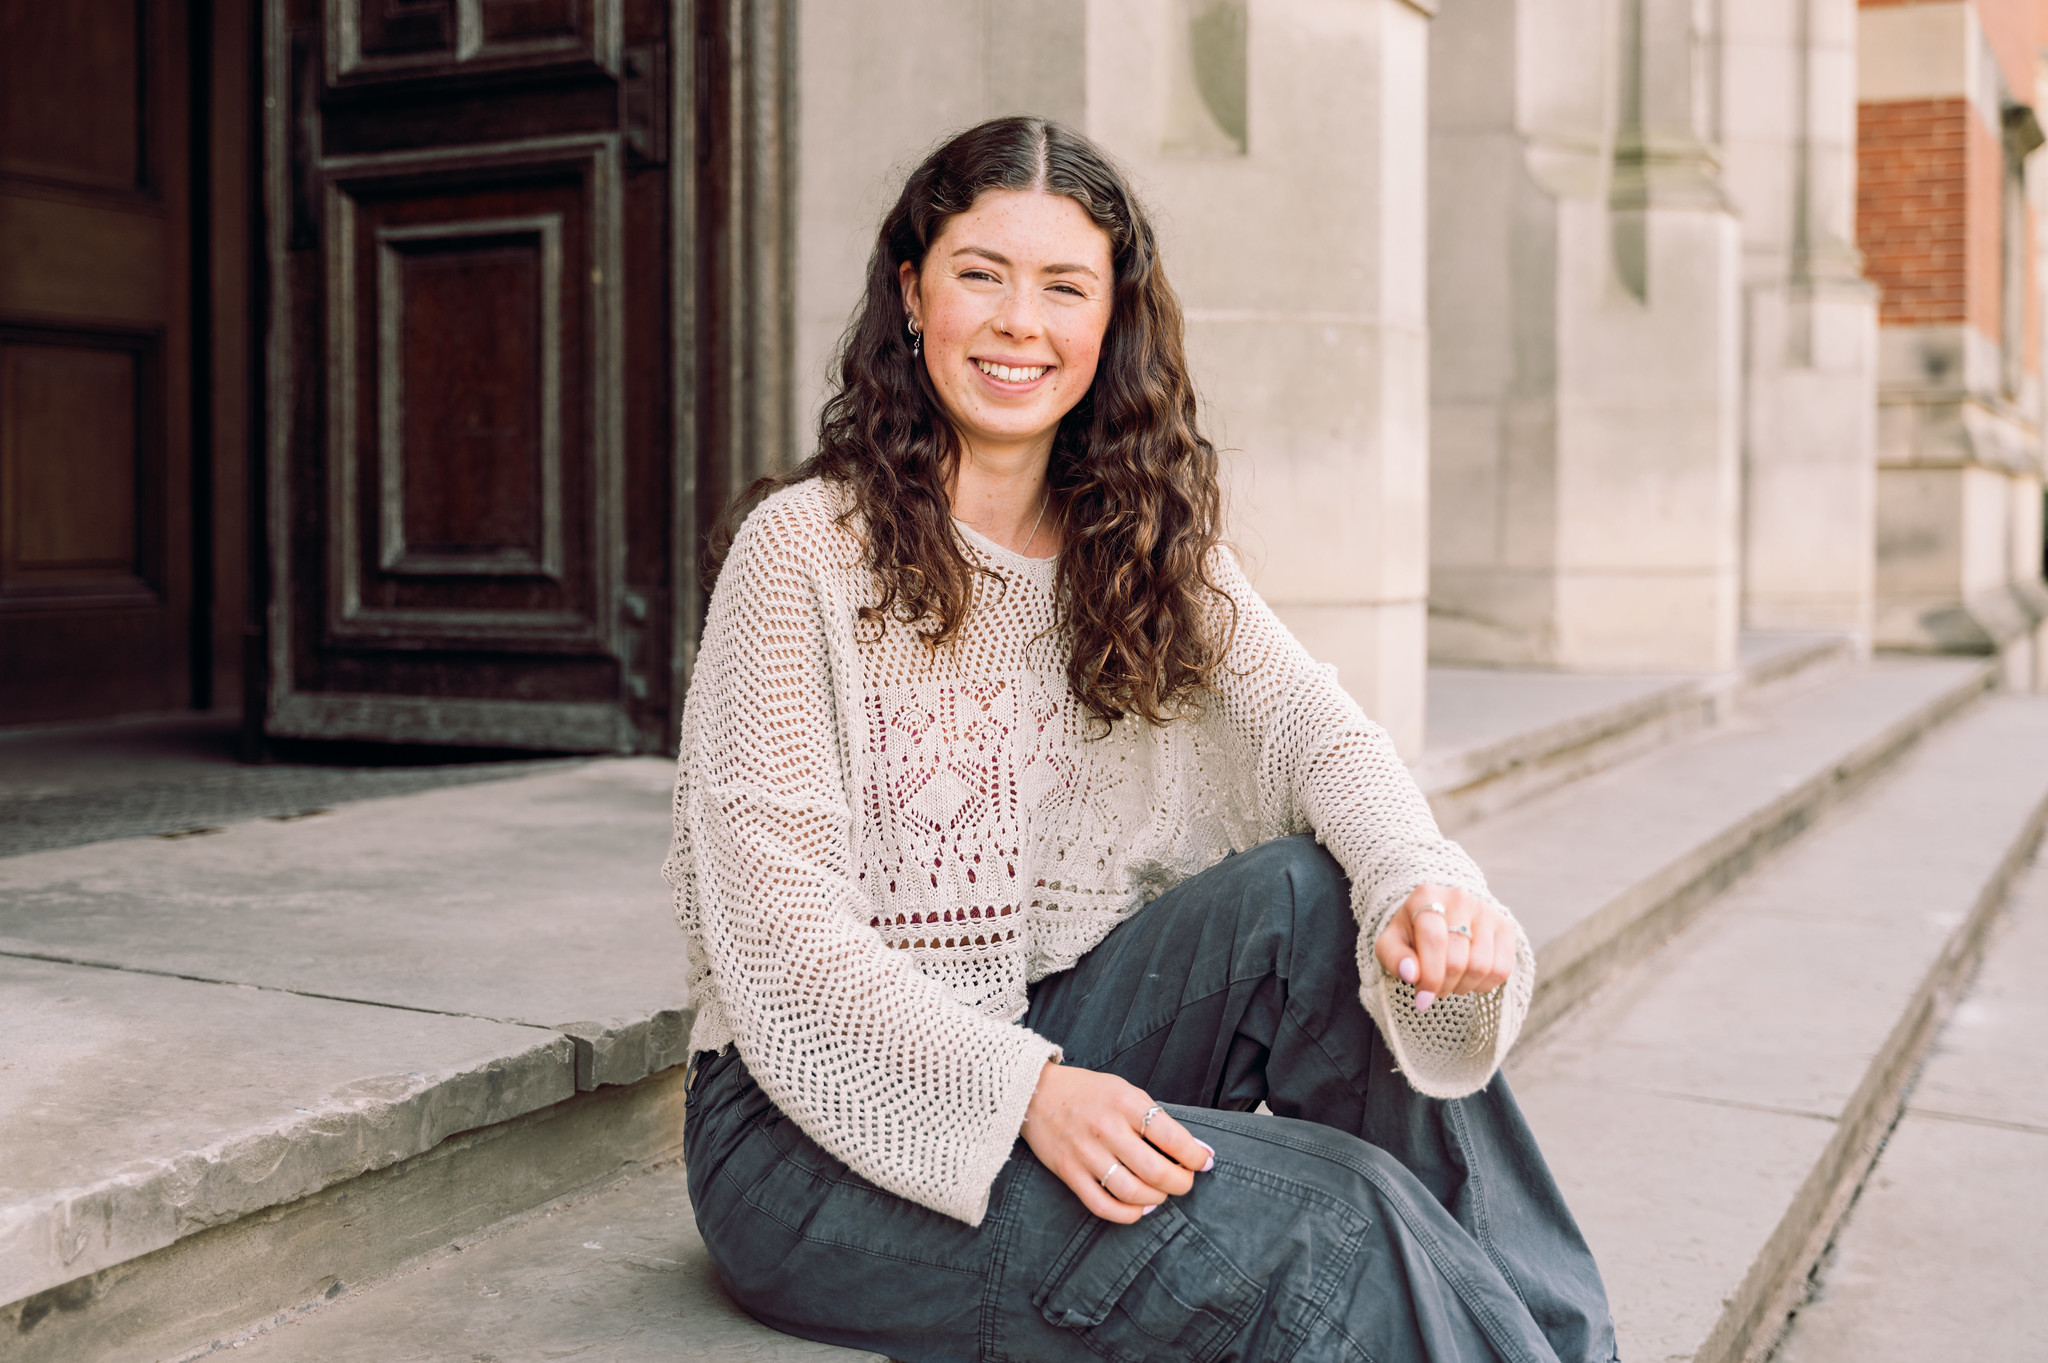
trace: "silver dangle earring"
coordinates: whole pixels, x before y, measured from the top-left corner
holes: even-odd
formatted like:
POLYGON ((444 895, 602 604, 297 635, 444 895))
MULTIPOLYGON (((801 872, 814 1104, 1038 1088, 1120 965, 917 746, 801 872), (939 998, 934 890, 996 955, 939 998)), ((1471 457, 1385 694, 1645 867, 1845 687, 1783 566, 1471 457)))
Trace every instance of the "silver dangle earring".
POLYGON ((921 332, 914 319, 906 319, 906 328, 909 336, 911 352, 914 358, 921 356, 921 332))

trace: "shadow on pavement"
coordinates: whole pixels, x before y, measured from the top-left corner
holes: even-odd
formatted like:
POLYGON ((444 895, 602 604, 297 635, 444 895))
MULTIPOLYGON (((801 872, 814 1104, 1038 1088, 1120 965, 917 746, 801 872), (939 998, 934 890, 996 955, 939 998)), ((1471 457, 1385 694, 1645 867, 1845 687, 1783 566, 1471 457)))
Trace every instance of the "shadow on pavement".
POLYGON ((0 858, 131 836, 201 836, 230 823, 256 818, 286 819, 310 816, 347 802, 505 778, 571 766, 588 759, 574 755, 539 755, 527 750, 460 748, 345 741, 271 740, 266 761, 252 764, 239 761, 239 719, 231 713, 148 718, 0 733, 0 858))

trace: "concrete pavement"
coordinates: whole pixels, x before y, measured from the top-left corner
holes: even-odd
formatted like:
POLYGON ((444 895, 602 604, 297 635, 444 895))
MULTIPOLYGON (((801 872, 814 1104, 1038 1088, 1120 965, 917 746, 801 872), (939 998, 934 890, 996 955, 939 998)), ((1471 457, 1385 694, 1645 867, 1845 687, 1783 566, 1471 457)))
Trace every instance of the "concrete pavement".
POLYGON ((2048 956, 2048 859, 2035 864, 1987 947, 1982 971, 1940 1038, 1877 1165, 1814 1278, 1813 1295, 1799 1311, 1774 1363, 1913 1363, 1933 1359, 2033 1360, 2048 1358, 2048 990, 2042 983, 2048 956))

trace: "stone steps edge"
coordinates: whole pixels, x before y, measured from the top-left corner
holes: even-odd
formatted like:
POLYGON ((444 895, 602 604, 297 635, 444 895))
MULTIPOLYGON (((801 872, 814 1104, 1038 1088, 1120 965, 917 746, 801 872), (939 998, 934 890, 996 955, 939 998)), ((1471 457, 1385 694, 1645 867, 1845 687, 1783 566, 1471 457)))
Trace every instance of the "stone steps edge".
POLYGON ((1884 1141, 1901 1116, 1912 1080, 1966 988, 1981 958, 1991 928, 2006 906, 2017 880, 2039 850, 2048 831, 2048 795, 2038 800, 1966 915, 1947 938, 1838 1119, 1835 1133, 1695 1357, 1693 1363, 1766 1363, 1779 1344, 1791 1313, 1803 1296, 1809 1276, 1876 1161, 1884 1141))
POLYGON ((1861 657, 1854 638, 1846 635, 1820 637, 1766 654, 1727 673, 1682 679, 1654 692, 1492 742, 1444 754, 1425 755, 1413 772, 1443 831, 1450 834, 1525 801, 1722 722, 1736 707, 1766 702, 1780 693, 1854 665, 1861 657))
POLYGON ((0 1306, 0 1354, 13 1363, 73 1363, 82 1358, 151 1360, 200 1356, 265 1323, 290 1319, 357 1288, 388 1279, 415 1262, 493 1233, 494 1228, 646 1164, 680 1155, 685 1069, 676 1066, 634 1084, 573 1093, 549 1106, 449 1136, 427 1150, 190 1235, 0 1306))
POLYGON ((1606 981, 1669 940, 1720 894, 1778 849, 1790 843, 1829 810, 1886 772, 1921 740, 1959 716, 1995 686, 1996 670, 1988 663, 1848 753, 1841 760, 1744 817, 1564 930, 1538 950, 1538 984, 1519 1044, 1540 1035, 1606 981))
MULTIPOLYGON (((123 1165, 91 1183, 50 1190, 0 1211, 0 1303, 11 1304, 98 1270, 162 1249, 192 1234, 318 1193, 327 1187, 423 1154, 460 1132, 490 1127, 546 1108, 580 1092, 635 1083, 685 1063, 694 1009, 660 1009, 646 1016, 571 1022, 550 1029, 514 1023, 532 1034, 534 1044, 422 1083, 391 1099, 324 1106, 274 1126, 228 1133, 205 1149, 123 1165), (116 1246, 101 1254, 71 1250, 88 1224, 123 1227, 116 1246), (253 1167, 264 1172, 253 1182, 244 1173, 253 1167)), ((11 953, 61 964, 93 965, 43 954, 11 953)), ((237 981, 194 981, 235 988, 237 981)), ((334 1000, 382 1007, 370 1000, 334 1000)))

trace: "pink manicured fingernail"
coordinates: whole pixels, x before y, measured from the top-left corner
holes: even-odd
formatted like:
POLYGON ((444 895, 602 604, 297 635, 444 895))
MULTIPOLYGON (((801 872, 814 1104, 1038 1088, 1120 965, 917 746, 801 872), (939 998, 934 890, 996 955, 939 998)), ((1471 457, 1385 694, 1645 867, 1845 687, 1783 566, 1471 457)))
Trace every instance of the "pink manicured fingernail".
POLYGON ((1418 962, 1412 957, 1400 960, 1397 972, 1401 980, 1412 985, 1417 979, 1419 972, 1418 962))
POLYGON ((1141 1212, 1141 1217, 1148 1216, 1157 1210, 1157 1204, 1145 1206, 1141 1212))
POLYGON ((1418 990, 1415 996, 1415 1004, 1417 1012, 1424 1012, 1436 1001, 1436 995, 1432 991, 1424 990, 1418 990))

